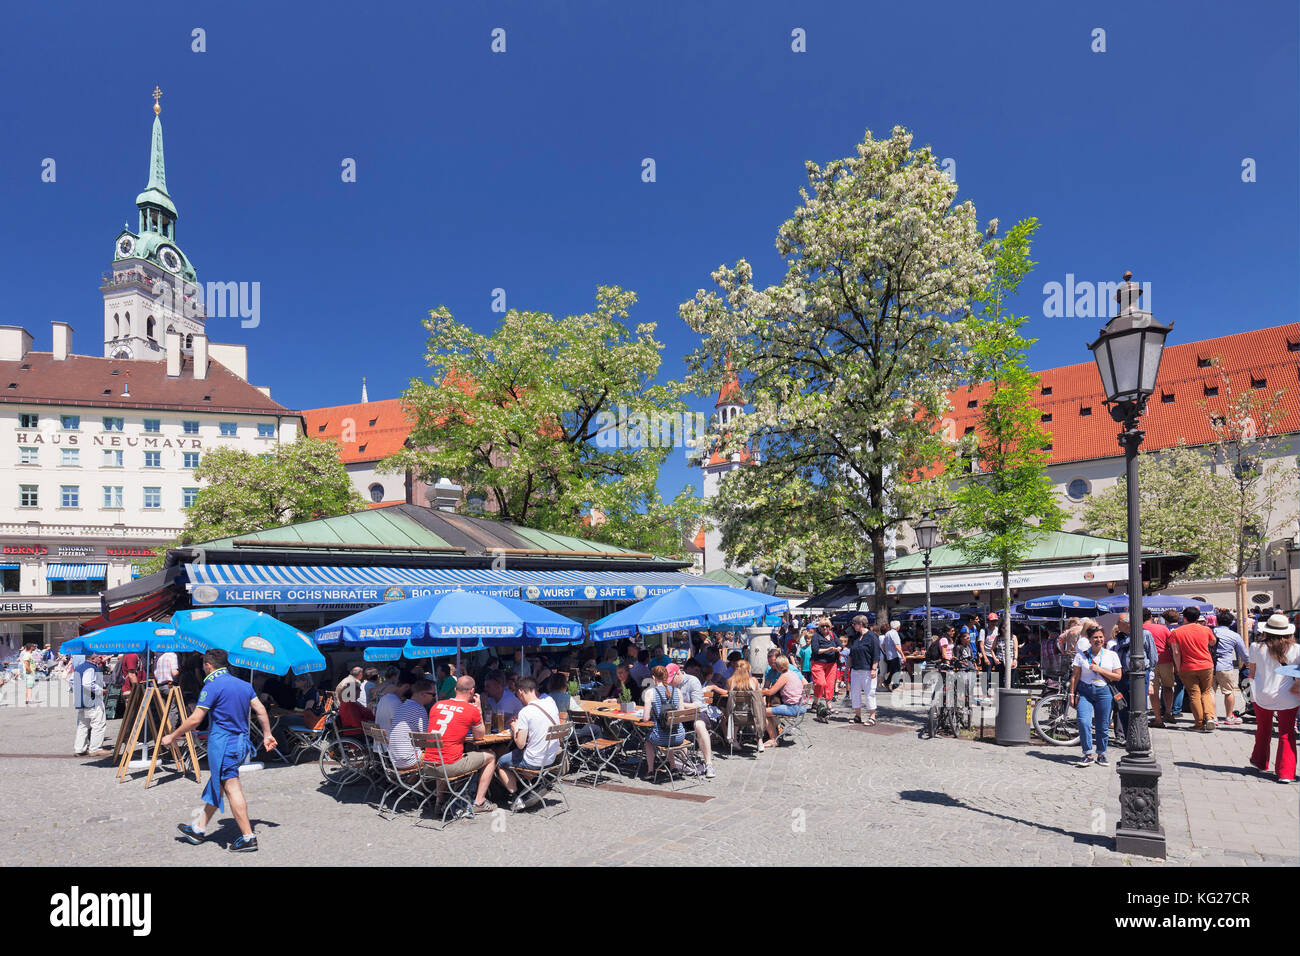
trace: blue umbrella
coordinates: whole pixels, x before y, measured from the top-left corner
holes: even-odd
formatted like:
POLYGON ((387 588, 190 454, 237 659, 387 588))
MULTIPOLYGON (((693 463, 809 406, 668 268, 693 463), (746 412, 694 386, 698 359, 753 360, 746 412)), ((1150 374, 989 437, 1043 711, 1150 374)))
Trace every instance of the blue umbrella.
POLYGON ((482 645, 567 644, 582 638, 584 626, 547 608, 521 600, 460 591, 392 602, 365 609, 317 630, 316 637, 321 646, 339 644, 372 647, 405 648, 409 643, 423 650, 439 647, 475 649, 482 645))
POLYGON ((172 621, 185 648, 202 651, 215 648, 226 650, 231 665, 283 676, 291 669, 296 675, 325 670, 326 662, 311 638, 302 632, 266 614, 238 607, 220 607, 181 611, 172 616, 172 621))
POLYGON ((928 617, 933 620, 953 620, 958 619, 962 616, 956 612, 947 609, 936 607, 919 606, 904 612, 903 620, 914 621, 923 621, 928 617))
POLYGON ((1110 606, 1106 603, 1089 598, 1063 594, 1030 599, 1018 606, 1029 616, 1058 616, 1062 617, 1079 612, 1092 611, 1103 614, 1110 612, 1110 606))
POLYGON ((650 635, 679 630, 702 629, 764 618, 770 613, 788 609, 788 601, 760 593, 722 586, 685 586, 661 595, 645 599, 593 623, 589 629, 594 640, 603 641, 639 634, 650 635))
MULTIPOLYGON (((1215 609, 1214 604, 1189 598, 1157 594, 1142 597, 1142 609, 1154 612, 1168 610, 1180 611, 1187 607, 1196 607, 1203 613, 1212 613, 1215 609)), ((1129 610, 1130 600, 1128 594, 1119 594, 1109 598, 1105 601, 1113 611, 1121 612, 1129 610)))
POLYGON ((144 621, 111 626, 63 643, 60 648, 61 653, 83 655, 89 653, 102 653, 107 654, 152 652, 157 653, 183 651, 189 649, 181 640, 175 628, 166 623, 154 621, 144 621))

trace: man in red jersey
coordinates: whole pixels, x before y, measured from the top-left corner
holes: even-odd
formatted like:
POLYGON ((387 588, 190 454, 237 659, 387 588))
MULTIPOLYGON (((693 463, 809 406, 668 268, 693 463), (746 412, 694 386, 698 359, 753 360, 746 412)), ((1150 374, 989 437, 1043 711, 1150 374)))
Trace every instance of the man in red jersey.
POLYGON ((457 679, 454 698, 435 702, 430 709, 428 732, 442 735, 441 752, 436 748, 426 748, 424 773, 428 778, 441 780, 442 769, 439 764, 446 763, 446 774, 452 778, 476 771, 480 772, 476 798, 473 808, 475 812, 489 812, 497 808, 485 798, 494 774, 496 758, 492 752, 485 750, 465 753, 464 740, 472 733, 475 740, 481 740, 485 734, 481 711, 480 699, 476 692, 474 679, 467 675, 457 679))

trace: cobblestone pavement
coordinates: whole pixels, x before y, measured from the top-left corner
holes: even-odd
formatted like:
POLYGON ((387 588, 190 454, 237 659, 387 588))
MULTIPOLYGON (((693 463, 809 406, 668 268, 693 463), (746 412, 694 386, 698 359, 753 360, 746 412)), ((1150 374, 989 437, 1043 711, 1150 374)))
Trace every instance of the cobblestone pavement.
MULTIPOLYGON (((1159 865, 1158 861, 1113 852, 1119 783, 1114 767, 1074 770, 1077 749, 1043 746, 1000 747, 989 741, 919 740, 920 713, 888 705, 891 695, 881 695, 881 723, 871 728, 855 725, 841 712, 828 726, 808 721, 812 747, 786 746, 759 756, 718 757, 716 778, 669 797, 666 786, 624 779, 617 789, 566 787, 573 811, 548 821, 535 814, 494 814, 456 823, 444 832, 413 828, 409 816, 386 822, 362 802, 365 785, 348 787, 337 798, 313 762, 294 767, 272 764, 243 778, 262 848, 257 854, 233 855, 221 849, 237 835, 231 818, 222 816, 212 842, 195 848, 180 842, 175 829, 198 804, 199 789, 191 779, 163 772, 146 791, 142 772, 120 784, 108 762, 70 757, 74 720, 72 710, 0 702, 0 831, 15 863, 99 865, 124 862, 249 865, 366 862, 405 864, 563 864, 680 863, 685 855, 715 864, 1159 865)), ((1169 865, 1294 865, 1297 859, 1298 788, 1277 785, 1271 777, 1244 772, 1253 726, 1202 735, 1183 730, 1153 730, 1161 769, 1162 819, 1168 839, 1169 865)), ((115 738, 117 722, 109 722, 109 743, 115 738)))

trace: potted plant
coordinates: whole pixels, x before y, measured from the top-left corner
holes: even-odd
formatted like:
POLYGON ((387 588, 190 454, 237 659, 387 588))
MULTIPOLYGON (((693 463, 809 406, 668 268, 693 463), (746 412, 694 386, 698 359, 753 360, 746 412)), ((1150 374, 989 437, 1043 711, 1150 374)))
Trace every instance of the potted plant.
POLYGON ((637 708, 632 698, 631 692, 626 686, 622 686, 619 692, 620 711, 624 713, 634 712, 637 708))

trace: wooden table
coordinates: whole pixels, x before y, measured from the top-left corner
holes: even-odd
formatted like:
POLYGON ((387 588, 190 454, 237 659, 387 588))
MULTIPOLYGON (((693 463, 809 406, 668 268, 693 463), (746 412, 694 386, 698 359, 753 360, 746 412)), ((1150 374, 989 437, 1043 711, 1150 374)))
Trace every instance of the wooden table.
POLYGON ((465 739, 465 744, 481 747, 493 746, 511 742, 513 739, 513 732, 509 730, 499 732, 492 732, 486 733, 484 737, 480 739, 476 739, 471 735, 465 739))
POLYGON ((653 722, 642 719, 641 708, 631 712, 623 712, 617 704, 612 704, 596 701, 580 701, 581 710, 591 715, 612 720, 618 720, 631 722, 640 726, 653 726, 653 722))

